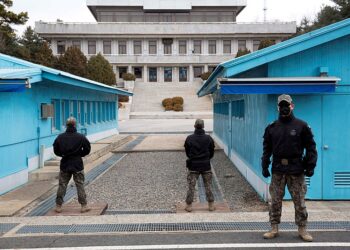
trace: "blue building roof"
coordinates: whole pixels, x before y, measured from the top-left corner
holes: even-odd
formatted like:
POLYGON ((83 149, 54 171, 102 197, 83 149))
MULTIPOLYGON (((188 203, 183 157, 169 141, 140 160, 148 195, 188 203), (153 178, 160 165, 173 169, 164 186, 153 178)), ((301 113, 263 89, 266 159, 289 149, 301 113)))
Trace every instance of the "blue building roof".
POLYGON ((124 90, 109 86, 98 82, 81 77, 62 71, 40 65, 36 64, 20 59, 0 53, 0 86, 7 84, 9 80, 26 80, 26 83, 30 85, 43 80, 46 79, 57 82, 61 84, 65 84, 89 89, 97 91, 115 94, 122 95, 132 96, 132 93, 124 90))
POLYGON ((331 41, 348 35, 350 34, 350 19, 346 19, 344 20, 322 28, 299 36, 269 47, 223 63, 219 64, 207 80, 202 86, 197 93, 198 96, 204 96, 214 92, 217 87, 217 78, 229 78, 246 71, 260 66, 279 59, 311 48, 331 41))

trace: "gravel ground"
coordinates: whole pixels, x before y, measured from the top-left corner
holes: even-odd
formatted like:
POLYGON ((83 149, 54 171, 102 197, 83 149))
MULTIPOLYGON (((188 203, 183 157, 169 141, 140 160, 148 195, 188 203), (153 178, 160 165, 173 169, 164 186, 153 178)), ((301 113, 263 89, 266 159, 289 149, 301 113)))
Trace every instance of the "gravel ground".
MULTIPOLYGON (((131 153, 126 156, 112 168, 86 187, 88 202, 108 202, 109 210, 158 210, 162 209, 175 211, 175 206, 177 202, 184 202, 187 190, 186 171, 184 164, 186 157, 184 152, 148 152, 146 153, 131 153)), ((267 211, 268 206, 257 194, 222 151, 217 151, 212 161, 216 174, 224 196, 233 212, 242 212, 267 211)), ((195 198, 197 202, 198 194, 196 191, 195 198)), ((73 199, 77 202, 77 197, 73 199)))
POLYGON ((258 195, 255 191, 240 173, 233 164, 228 158, 223 151, 216 152, 212 161, 212 165, 213 165, 225 199, 226 199, 229 204, 231 211, 236 212, 251 212, 268 211, 268 206, 258 195))
POLYGON ((175 203, 184 201, 187 189, 185 161, 185 152, 153 152, 151 153, 132 153, 127 155, 115 166, 109 170, 102 176, 86 187, 88 202, 93 202, 104 201, 109 203, 109 210, 159 210, 157 209, 175 210, 175 203))

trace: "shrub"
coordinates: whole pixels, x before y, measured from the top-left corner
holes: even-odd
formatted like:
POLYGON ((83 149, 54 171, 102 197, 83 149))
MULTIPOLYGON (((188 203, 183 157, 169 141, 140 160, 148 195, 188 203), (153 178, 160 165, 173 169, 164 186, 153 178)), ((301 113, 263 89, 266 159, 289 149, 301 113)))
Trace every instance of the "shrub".
POLYGON ((129 100, 129 96, 122 95, 118 95, 118 98, 119 102, 128 102, 129 100))
POLYGON ((163 99, 162 103, 163 107, 169 106, 173 106, 173 102, 172 98, 167 98, 163 99))
POLYGON ((123 106, 124 105, 120 102, 118 102, 118 109, 122 108, 123 106))
POLYGON ((136 78, 134 74, 130 73, 123 73, 122 76, 123 80, 128 81, 134 81, 136 78))
POLYGON ((251 53, 251 51, 246 48, 243 50, 239 49, 236 55, 236 59, 237 58, 244 55, 251 53))
POLYGON ((264 48, 266 48, 275 44, 275 41, 267 39, 266 40, 262 40, 259 45, 258 50, 260 50, 264 48))
POLYGON ((183 111, 183 105, 179 104, 175 104, 173 110, 178 112, 179 111, 183 111))
POLYGON ((168 105, 166 106, 165 107, 165 111, 168 111, 173 110, 173 106, 172 105, 168 105))
POLYGON ((211 74, 211 72, 205 72, 200 75, 202 76, 200 76, 203 81, 208 79, 211 74))
POLYGON ((184 101, 185 100, 181 97, 177 96, 175 97, 174 98, 173 96, 172 101, 174 105, 178 104, 183 105, 184 101))

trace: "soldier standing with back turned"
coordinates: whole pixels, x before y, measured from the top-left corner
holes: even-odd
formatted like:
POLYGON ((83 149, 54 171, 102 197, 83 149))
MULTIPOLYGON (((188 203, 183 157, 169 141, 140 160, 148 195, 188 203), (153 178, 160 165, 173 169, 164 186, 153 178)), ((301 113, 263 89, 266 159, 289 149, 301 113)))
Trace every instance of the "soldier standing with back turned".
POLYGON ((293 200, 295 211, 295 223, 297 224, 299 236, 305 241, 313 241, 312 236, 306 231, 306 227, 308 215, 305 204, 305 195, 307 190, 304 175, 309 177, 313 176, 317 158, 316 146, 311 129, 306 122, 296 118, 293 113, 294 105, 290 96, 283 94, 278 97, 278 106, 279 116, 278 120, 267 126, 264 134, 262 164, 262 175, 266 178, 270 176, 269 167, 271 154, 273 158, 272 163, 272 179, 269 188, 271 199, 269 214, 272 229, 263 235, 265 239, 270 239, 278 236, 278 225, 280 221, 282 209, 282 202, 285 192, 286 184, 293 200))

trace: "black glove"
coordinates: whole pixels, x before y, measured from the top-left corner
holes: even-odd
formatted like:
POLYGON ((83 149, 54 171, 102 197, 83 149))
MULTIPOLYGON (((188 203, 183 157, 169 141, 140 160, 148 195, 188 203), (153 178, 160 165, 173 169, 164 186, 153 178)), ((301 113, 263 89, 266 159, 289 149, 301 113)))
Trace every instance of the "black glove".
POLYGON ((304 172, 305 176, 310 177, 312 177, 314 174, 314 170, 312 169, 313 170, 308 169, 310 170, 305 170, 305 174, 304 172))
POLYGON ((262 175, 266 178, 270 176, 271 176, 269 171, 268 168, 263 168, 262 173, 262 175))

